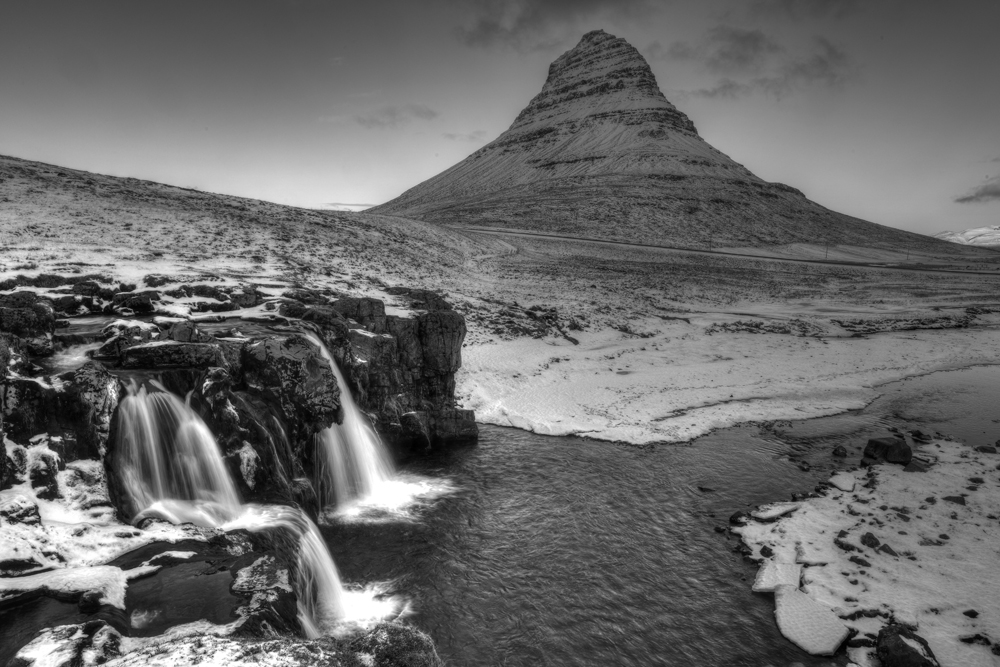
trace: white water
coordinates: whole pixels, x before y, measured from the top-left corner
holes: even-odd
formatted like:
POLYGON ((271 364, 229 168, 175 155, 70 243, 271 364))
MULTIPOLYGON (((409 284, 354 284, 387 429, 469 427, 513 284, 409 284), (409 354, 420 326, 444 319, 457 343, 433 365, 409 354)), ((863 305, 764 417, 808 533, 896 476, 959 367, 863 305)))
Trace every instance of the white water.
POLYGON ((312 334, 306 334, 307 338, 319 348, 336 378, 341 391, 340 399, 344 414, 343 423, 330 426, 317 435, 318 463, 318 492, 323 505, 334 504, 340 509, 355 501, 377 496, 394 474, 393 466, 387 451, 366 415, 357 407, 345 380, 332 356, 320 338, 312 334))
POLYGON ((356 593, 351 593, 353 614, 349 614, 345 604, 345 593, 334 562, 315 524, 300 509, 282 506, 243 505, 223 460, 216 440, 207 426, 189 405, 154 382, 157 391, 150 392, 133 384, 119 408, 119 425, 117 445, 121 454, 123 483, 138 511, 135 521, 152 516, 176 523, 194 523, 203 527, 230 530, 242 527, 252 531, 287 530, 296 547, 297 558, 295 582, 299 620, 306 635, 311 638, 319 637, 345 622, 364 623, 369 613, 390 614, 398 605, 392 598, 360 605, 356 593))
POLYGON ((174 522, 191 522, 204 527, 214 527, 238 515, 241 510, 240 498, 221 456, 215 439, 208 427, 187 403, 183 402, 160 385, 153 383, 159 391, 148 392, 145 387, 138 388, 134 382, 119 407, 117 446, 121 463, 119 472, 123 483, 140 516, 156 515, 174 522))

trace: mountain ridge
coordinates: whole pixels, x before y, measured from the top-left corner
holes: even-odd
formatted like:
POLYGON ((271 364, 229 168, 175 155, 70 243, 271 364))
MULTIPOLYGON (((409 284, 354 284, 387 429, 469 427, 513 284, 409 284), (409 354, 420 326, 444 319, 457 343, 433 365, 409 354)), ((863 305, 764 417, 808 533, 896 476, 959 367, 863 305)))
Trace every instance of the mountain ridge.
POLYGON ((803 243, 871 245, 886 248, 906 247, 949 252, 937 239, 873 223, 825 209, 791 186, 764 181, 701 138, 693 122, 666 99, 644 57, 624 39, 594 30, 550 65, 545 84, 504 133, 462 161, 369 212, 431 222, 531 229, 553 233, 695 247, 754 247, 803 243))

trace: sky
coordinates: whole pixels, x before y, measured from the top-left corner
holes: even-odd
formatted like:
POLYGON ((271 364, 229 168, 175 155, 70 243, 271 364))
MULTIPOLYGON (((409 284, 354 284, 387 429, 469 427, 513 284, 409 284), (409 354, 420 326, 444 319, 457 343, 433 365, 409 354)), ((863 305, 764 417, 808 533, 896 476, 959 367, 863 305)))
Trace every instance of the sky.
POLYGON ((112 175, 127 176, 301 206, 382 203, 456 163, 506 130, 544 83, 549 63, 597 27, 629 41, 646 57, 665 96, 692 119, 704 139, 766 180, 788 183, 828 208, 883 224, 928 234, 1000 223, 1000 1, 984 0, 373 0, 358 2, 303 0, 172 2, 5 0, 0 7, 0 153, 112 175))

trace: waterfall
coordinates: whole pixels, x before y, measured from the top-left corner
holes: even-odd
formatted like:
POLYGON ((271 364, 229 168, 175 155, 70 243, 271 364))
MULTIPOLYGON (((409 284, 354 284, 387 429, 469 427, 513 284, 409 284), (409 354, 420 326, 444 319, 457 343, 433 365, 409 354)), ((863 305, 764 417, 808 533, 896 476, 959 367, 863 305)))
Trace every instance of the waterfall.
POLYGON ((318 463, 318 491, 323 505, 333 502, 340 507, 353 500, 369 496, 393 476, 393 466, 388 453, 367 417, 356 405, 346 382, 334 359, 321 339, 316 335, 306 333, 306 337, 319 347, 331 370, 335 375, 341 391, 340 398, 344 416, 343 423, 330 426, 317 435, 318 463))
POLYGON ((249 504, 238 519, 222 526, 226 530, 245 528, 254 532, 265 530, 283 529, 289 533, 297 552, 296 573, 295 577, 298 615, 304 633, 310 640, 322 636, 337 622, 346 618, 345 593, 336 567, 328 549, 316 525, 300 509, 286 506, 249 504))
POLYGON ((290 534, 297 555, 295 585, 298 602, 298 618, 308 638, 320 637, 335 622, 345 617, 344 591, 335 564, 315 524, 297 508, 279 506, 243 505, 223 460, 216 440, 207 426, 190 406, 153 381, 156 391, 150 392, 133 382, 119 407, 117 447, 120 457, 120 478, 135 507, 141 510, 134 520, 153 516, 177 523, 191 522, 203 527, 227 530, 245 528, 252 531, 283 530, 290 534))
POLYGON ((190 406, 154 382, 157 391, 148 392, 144 386, 140 388, 133 382, 119 407, 117 448, 120 458, 119 474, 126 491, 142 516, 154 515, 177 523, 190 522, 206 527, 214 527, 237 516, 241 510, 240 497, 226 468, 213 435, 206 425, 190 406))

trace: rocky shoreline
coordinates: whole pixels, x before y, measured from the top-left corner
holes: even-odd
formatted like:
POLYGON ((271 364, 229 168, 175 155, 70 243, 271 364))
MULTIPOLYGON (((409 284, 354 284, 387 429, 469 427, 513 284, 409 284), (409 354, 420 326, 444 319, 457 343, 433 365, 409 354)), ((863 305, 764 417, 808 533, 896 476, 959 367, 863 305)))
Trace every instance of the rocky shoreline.
POLYGON ((139 517, 134 526, 126 525, 140 512, 123 489, 116 414, 128 384, 152 380, 186 400, 217 437, 222 456, 243 500, 294 506, 315 517, 321 510, 313 441, 320 431, 343 420, 340 392, 350 390, 399 459, 477 438, 473 411, 456 408, 454 388, 465 332, 465 318, 434 292, 397 288, 389 314, 384 301, 319 290, 234 284, 224 281, 189 283, 161 275, 145 275, 142 289, 97 276, 40 276, 5 281, 0 299, 0 359, 7 371, 0 385, 0 408, 5 448, 0 460, 0 522, 5 530, 0 552, 0 611, 45 596, 67 603, 67 615, 93 614, 92 620, 44 630, 22 648, 10 664, 100 664, 115 657, 122 664, 149 664, 152 655, 207 655, 210 646, 234 665, 245 655, 262 664, 317 664, 344 665, 367 664, 366 655, 398 656, 380 664, 440 664, 428 636, 395 621, 345 639, 302 641, 292 580, 297 576, 295 547, 277 531, 220 530, 139 517), (193 575, 222 576, 232 603, 215 619, 155 639, 141 636, 152 621, 137 611, 126 618, 125 592, 130 582, 161 575, 172 568, 192 568, 193 575), (336 359, 350 387, 340 387, 315 340, 321 342, 336 359))
MULTIPOLYGON (((874 665, 993 665, 1000 652, 1000 638, 995 632, 1000 594, 990 570, 1000 546, 994 527, 1000 512, 1000 459, 994 446, 971 447, 938 433, 931 436, 917 430, 869 440, 859 466, 838 472, 806 497, 763 506, 752 512, 739 512, 731 517, 732 531, 743 540, 737 549, 760 566, 752 590, 775 595, 777 626, 787 638, 812 654, 832 655, 844 646, 853 664, 863 667, 874 665)), ((841 447, 833 456, 846 456, 841 447)))

